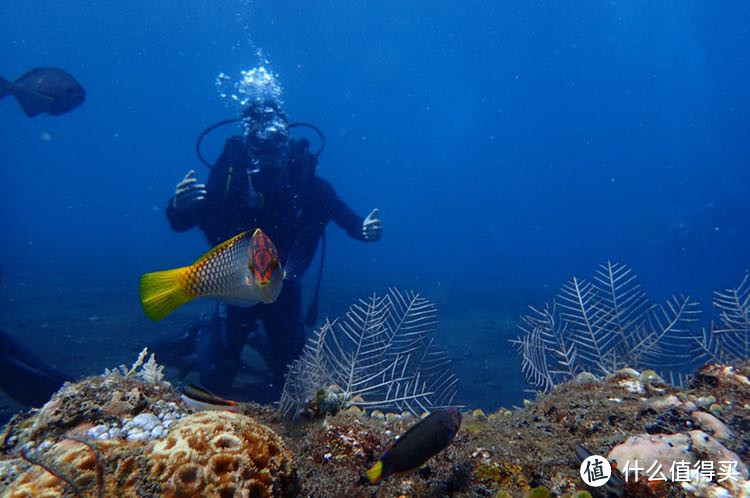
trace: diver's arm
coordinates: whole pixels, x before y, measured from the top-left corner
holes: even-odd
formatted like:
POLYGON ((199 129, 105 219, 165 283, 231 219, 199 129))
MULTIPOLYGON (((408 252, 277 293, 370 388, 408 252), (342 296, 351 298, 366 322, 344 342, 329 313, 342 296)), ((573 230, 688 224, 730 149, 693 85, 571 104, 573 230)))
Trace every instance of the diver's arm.
POLYGON ((364 219, 358 215, 345 203, 340 199, 332 186, 324 180, 317 178, 318 186, 321 204, 329 210, 330 219, 347 232, 349 236, 357 240, 366 241, 362 230, 364 219))
POLYGON ((205 185, 198 182, 195 177, 195 172, 191 170, 188 174, 177 186, 175 195, 170 198, 166 211, 167 218, 173 230, 180 232, 185 231, 200 224, 202 220, 210 220, 219 205, 226 201, 225 197, 232 179, 233 165, 241 165, 247 163, 247 155, 241 137, 234 136, 227 139, 221 154, 211 168, 208 179, 205 185))

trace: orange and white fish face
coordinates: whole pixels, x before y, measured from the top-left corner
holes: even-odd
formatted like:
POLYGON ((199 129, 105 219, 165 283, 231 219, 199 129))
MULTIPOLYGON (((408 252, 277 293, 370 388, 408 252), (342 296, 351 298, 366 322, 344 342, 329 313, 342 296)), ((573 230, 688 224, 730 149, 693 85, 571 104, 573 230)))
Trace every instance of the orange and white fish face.
POLYGON ((283 269, 280 263, 277 249, 269 237, 258 228, 253 234, 250 245, 248 249, 248 266, 249 272, 247 284, 256 288, 262 301, 266 303, 271 303, 276 300, 281 291, 284 275, 283 269))

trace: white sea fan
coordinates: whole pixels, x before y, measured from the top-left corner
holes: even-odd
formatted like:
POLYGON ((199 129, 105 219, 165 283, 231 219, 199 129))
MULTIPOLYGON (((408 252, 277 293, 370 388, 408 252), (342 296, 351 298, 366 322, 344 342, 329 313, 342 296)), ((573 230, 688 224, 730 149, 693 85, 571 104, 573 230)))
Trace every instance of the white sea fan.
POLYGON ((696 350, 701 358, 723 363, 735 362, 750 357, 750 272, 746 272, 741 282, 737 287, 714 292, 713 305, 719 313, 720 324, 711 323, 708 329, 703 328, 702 335, 696 343, 696 350))
POLYGON ((701 314, 697 303, 688 296, 673 296, 663 305, 651 304, 639 284, 635 273, 625 265, 608 262, 599 266, 593 280, 589 281, 575 277, 563 285, 556 298, 542 309, 531 308, 531 313, 521 317, 521 336, 513 340, 522 358, 522 370, 528 382, 545 392, 560 383, 571 379, 582 371, 600 375, 612 373, 626 366, 635 368, 646 367, 664 370, 684 364, 692 358, 690 344, 698 339, 691 327, 701 314))
POLYGON ((446 354, 435 346, 432 334, 437 324, 435 305, 414 292, 402 293, 395 289, 389 289, 388 293, 381 297, 375 295, 352 305, 345 316, 324 323, 307 343, 300 357, 289 366, 280 402, 282 412, 294 416, 314 401, 320 411, 329 412, 348 406, 356 406, 366 409, 385 409, 411 413, 417 415, 438 407, 451 406, 457 390, 457 379, 450 369, 450 362, 446 354))

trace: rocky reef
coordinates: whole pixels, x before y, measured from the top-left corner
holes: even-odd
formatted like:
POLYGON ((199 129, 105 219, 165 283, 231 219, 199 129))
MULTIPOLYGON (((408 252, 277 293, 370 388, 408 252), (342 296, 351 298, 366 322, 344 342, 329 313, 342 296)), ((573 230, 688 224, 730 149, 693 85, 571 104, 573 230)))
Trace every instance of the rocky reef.
POLYGON ((160 496, 169 497, 210 496, 225 497, 242 496, 275 497, 298 496, 297 472, 293 457, 281 438, 272 430, 246 414, 221 411, 191 413, 168 383, 163 380, 152 357, 149 363, 143 363, 145 352, 131 369, 123 368, 63 386, 42 409, 16 415, 5 428, 2 440, 3 458, 0 462, 0 487, 3 497, 114 496, 160 496))
POLYGON ((643 468, 658 464, 665 479, 651 479, 644 469, 637 480, 631 471, 621 491, 626 496, 750 496, 746 463, 750 455, 750 365, 708 364, 697 372, 683 389, 667 384, 653 372, 625 369, 602 378, 585 373, 514 410, 502 409, 487 415, 478 410, 466 410, 462 427, 450 446, 418 470, 371 485, 362 476, 393 440, 418 420, 408 413, 365 412, 353 407, 323 418, 290 420, 274 407, 241 403, 236 412, 218 411, 192 413, 169 384, 159 377, 145 379, 140 368, 123 369, 64 386, 44 407, 17 415, 4 429, 0 462, 0 494, 5 497, 100 496, 316 496, 472 496, 607 496, 602 488, 587 488, 581 479, 574 445, 581 444, 593 453, 607 457, 625 480, 628 462, 638 460, 643 468), (677 460, 688 465, 681 479, 672 478, 669 467, 677 460), (721 462, 736 461, 731 478, 720 479, 721 462), (710 461, 715 473, 706 479, 705 464, 710 461))

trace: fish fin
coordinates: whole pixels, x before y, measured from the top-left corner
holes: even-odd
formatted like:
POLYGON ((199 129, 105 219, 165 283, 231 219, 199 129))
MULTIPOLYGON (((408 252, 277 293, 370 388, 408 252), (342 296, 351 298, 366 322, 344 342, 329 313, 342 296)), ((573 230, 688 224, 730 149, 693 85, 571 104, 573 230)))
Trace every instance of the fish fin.
POLYGON ((252 233, 249 231, 245 231, 229 239, 214 247, 200 257, 194 264, 198 264, 213 257, 216 254, 222 252, 228 248, 232 246, 249 236, 252 233))
POLYGON ((382 478, 383 464, 382 460, 379 460, 375 465, 366 472, 366 476, 368 480, 369 480, 371 484, 375 484, 379 482, 382 478))
POLYGON ((299 233, 293 242, 287 254, 285 263, 283 268, 284 272, 284 280, 292 280, 301 278, 303 272, 313 261, 318 251, 321 238, 321 235, 313 232, 319 228, 315 225, 306 227, 299 233), (314 247, 310 246, 310 240, 314 241, 314 247))
POLYGON ((283 267, 283 279, 288 281, 297 279, 301 277, 300 273, 305 263, 297 256, 298 252, 295 252, 294 247, 293 247, 288 255, 286 263, 283 267))
POLYGON ((12 94, 12 85, 13 84, 1 77, 0 78, 0 99, 1 99, 6 96, 12 94))
POLYGON ((184 267, 175 269, 144 274, 140 281, 140 291, 141 303, 146 314, 149 318, 155 321, 161 320, 177 308, 193 299, 185 293, 183 287, 183 276, 190 267, 184 267))

